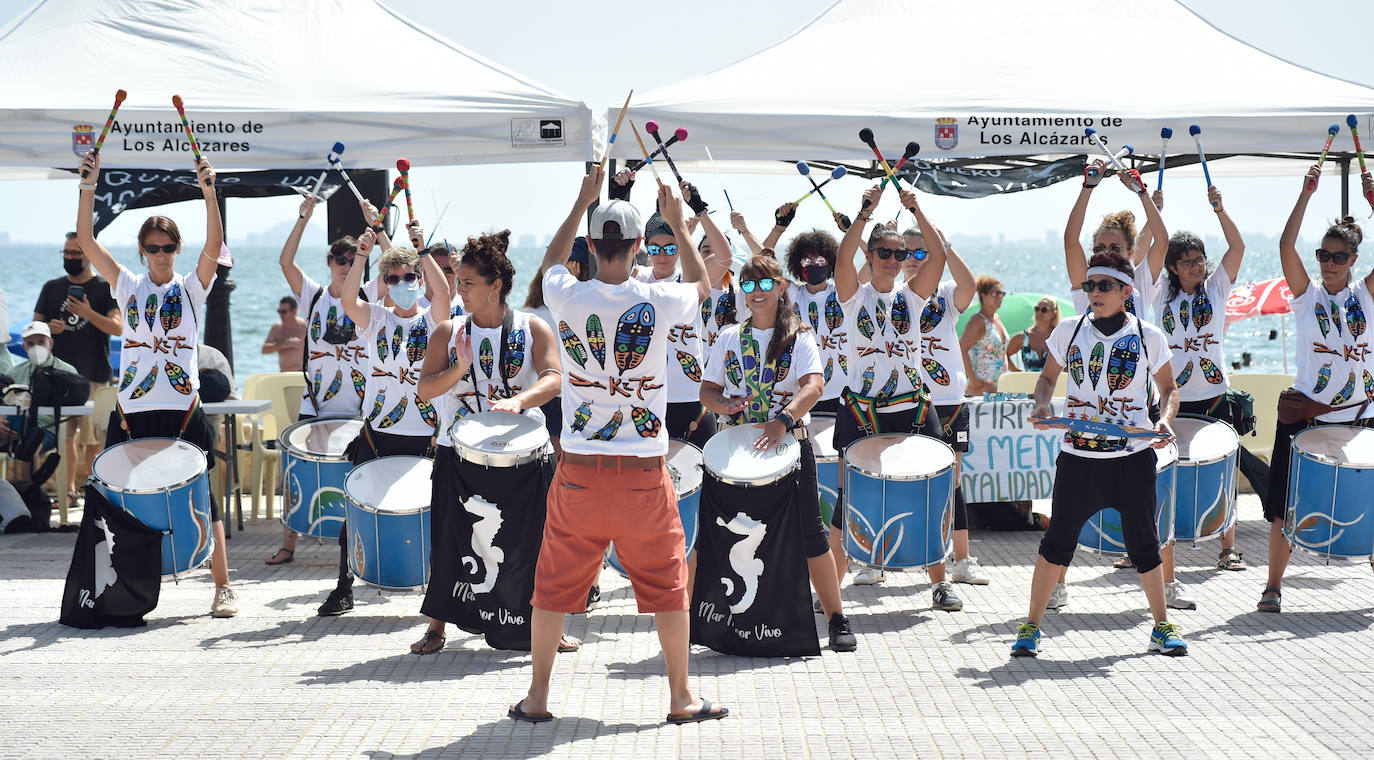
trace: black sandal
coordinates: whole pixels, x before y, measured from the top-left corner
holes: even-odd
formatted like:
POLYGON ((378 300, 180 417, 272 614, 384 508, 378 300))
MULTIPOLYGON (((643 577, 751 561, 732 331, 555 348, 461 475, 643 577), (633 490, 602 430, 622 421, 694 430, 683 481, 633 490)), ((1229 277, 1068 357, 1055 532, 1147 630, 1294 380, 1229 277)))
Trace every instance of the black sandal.
POLYGON ((1269 586, 1262 591, 1262 597, 1257 605, 1257 609, 1262 612, 1273 613, 1281 613, 1281 608, 1282 592, 1279 587, 1269 586), (1272 593, 1276 595, 1273 599, 1264 599, 1263 596, 1269 594, 1272 593))
POLYGON ((446 636, 442 633, 432 630, 427 630, 421 639, 410 646, 410 652, 419 655, 424 655, 436 653, 444 648, 446 641, 446 636))
POLYGON ((287 564, 293 561, 294 557, 294 550, 283 547, 278 549, 276 553, 271 557, 265 560, 265 564, 273 566, 287 564), (286 558, 278 561, 274 561, 278 555, 284 552, 286 553, 286 558))

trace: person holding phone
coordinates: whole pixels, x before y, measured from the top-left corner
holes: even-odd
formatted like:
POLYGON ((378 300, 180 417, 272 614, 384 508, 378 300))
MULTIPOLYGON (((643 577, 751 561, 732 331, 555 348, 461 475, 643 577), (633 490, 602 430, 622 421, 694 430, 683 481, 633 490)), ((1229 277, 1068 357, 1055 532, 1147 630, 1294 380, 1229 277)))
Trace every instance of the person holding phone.
MULTIPOLYGON (((111 378, 109 335, 120 335, 122 330, 117 306, 112 296, 108 282, 94 272, 74 232, 68 232, 61 253, 65 275, 48 281, 42 287, 34 309, 34 322, 46 323, 51 334, 53 356, 71 365, 90 383, 92 398, 100 386, 108 384, 111 378)), ((80 495, 76 487, 78 471, 84 469, 88 472, 94 457, 99 451, 103 440, 91 418, 77 417, 67 441, 65 455, 68 461, 66 489, 70 500, 76 500, 80 495)))

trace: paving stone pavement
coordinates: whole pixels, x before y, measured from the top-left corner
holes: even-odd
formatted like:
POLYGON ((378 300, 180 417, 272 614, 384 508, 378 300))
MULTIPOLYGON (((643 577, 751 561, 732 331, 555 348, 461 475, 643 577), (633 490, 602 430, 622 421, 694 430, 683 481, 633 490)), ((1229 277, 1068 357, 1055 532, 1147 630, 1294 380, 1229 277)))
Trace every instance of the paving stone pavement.
POLYGON ((1064 757, 1369 758, 1374 752, 1374 578, 1367 562, 1325 563, 1295 554, 1281 616, 1257 612, 1267 528, 1254 495, 1241 497, 1240 545, 1253 567, 1245 572, 1212 571, 1216 542, 1179 550, 1179 576, 1200 599, 1199 610, 1171 612, 1191 644, 1191 657, 1147 655, 1148 613, 1133 572, 1112 570, 1105 560, 1080 553, 1070 571, 1071 604, 1046 618, 1043 654, 1037 659, 1008 657, 1014 624, 1023 618, 1039 533, 974 533, 973 548, 993 579, 989 587, 958 586, 965 612, 933 612, 924 573, 891 573, 883 586, 843 587, 860 646, 858 653, 783 660, 736 658, 693 647, 692 686, 699 694, 733 709, 728 719, 685 727, 665 726, 666 682, 650 616, 637 615, 628 583, 608 570, 602 574, 605 604, 590 614, 569 617, 569 632, 585 641, 582 651, 557 658, 551 708, 560 719, 537 727, 508 720, 505 707, 523 695, 530 673, 527 654, 491 651, 476 638, 450 629, 447 649, 423 658, 406 651, 422 630, 418 593, 381 593, 358 586, 355 612, 327 620, 313 615, 335 577, 337 545, 302 539, 294 562, 276 569, 262 564, 279 543, 280 527, 263 519, 231 539, 228 552, 241 612, 233 620, 208 617, 213 586, 205 570, 166 584, 145 629, 82 631, 55 622, 74 537, 70 534, 0 536, 0 757, 333 757, 342 758, 519 757, 1064 757))

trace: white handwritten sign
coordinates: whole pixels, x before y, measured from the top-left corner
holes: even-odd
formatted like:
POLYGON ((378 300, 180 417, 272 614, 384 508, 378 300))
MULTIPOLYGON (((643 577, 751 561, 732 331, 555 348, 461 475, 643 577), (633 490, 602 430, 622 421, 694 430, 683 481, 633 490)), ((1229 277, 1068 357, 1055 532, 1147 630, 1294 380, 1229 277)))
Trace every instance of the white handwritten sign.
MULTIPOLYGON (((1000 401, 967 401, 970 417, 970 449, 962 458, 961 481, 965 500, 969 502, 1015 501, 1051 497, 1063 430, 1037 430, 1026 420, 1035 407, 1033 399, 1013 399, 1000 401)), ((1064 414, 1064 399, 1055 399, 1052 404, 1055 414, 1064 414)))

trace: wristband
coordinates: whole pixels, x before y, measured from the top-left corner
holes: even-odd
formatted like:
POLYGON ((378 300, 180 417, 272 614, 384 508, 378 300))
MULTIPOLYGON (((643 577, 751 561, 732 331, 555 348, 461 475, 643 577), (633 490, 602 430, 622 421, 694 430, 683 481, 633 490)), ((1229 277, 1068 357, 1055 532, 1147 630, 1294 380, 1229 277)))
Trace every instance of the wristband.
POLYGON ((78 186, 82 189, 88 189, 93 190, 97 188, 97 183, 92 183, 80 182, 78 186))
POLYGON ((785 409, 778 413, 776 419, 782 422, 787 430, 790 430, 796 426, 796 419, 785 409))

